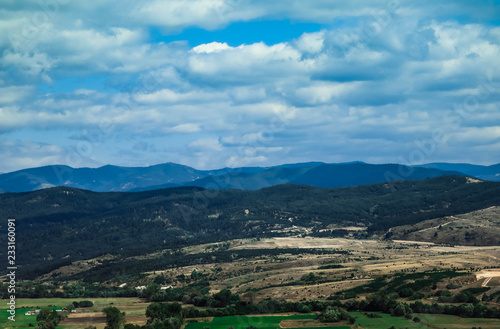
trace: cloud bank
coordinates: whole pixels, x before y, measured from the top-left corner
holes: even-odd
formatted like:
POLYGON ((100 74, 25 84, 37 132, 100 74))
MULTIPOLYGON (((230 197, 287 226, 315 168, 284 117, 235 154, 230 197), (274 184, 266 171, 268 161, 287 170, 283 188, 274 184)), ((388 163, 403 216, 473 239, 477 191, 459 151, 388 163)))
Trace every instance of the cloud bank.
POLYGON ((288 162, 311 161, 337 162, 359 160, 375 163, 388 162, 416 163, 442 161, 488 164, 499 162, 500 130, 500 47, 499 6, 493 1, 464 2, 426 1, 411 3, 396 1, 250 1, 226 0, 170 1, 102 1, 89 3, 65 0, 3 1, 0 13, 0 144, 2 150, 1 172, 58 163, 81 167, 107 164, 143 166, 170 161, 202 168, 251 165, 272 165, 288 162), (214 40, 198 45, 188 32, 195 27, 214 34, 214 40), (254 42, 253 28, 262 21, 274 21, 279 28, 257 35, 262 41, 254 42), (235 24, 244 24, 247 34, 235 35, 231 32, 235 24), (318 24, 317 31, 300 32, 302 23, 318 24), (296 31, 296 37, 285 37, 285 31, 296 31), (231 41, 221 39, 222 32, 231 35, 231 41), (267 42, 271 36, 280 42, 267 42))

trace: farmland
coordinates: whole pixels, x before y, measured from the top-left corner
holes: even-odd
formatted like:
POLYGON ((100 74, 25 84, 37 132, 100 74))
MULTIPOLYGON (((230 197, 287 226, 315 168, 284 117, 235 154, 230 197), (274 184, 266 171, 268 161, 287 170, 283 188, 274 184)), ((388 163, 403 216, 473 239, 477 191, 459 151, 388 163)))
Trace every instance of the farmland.
MULTIPOLYGON (((500 247, 490 246, 452 246, 406 241, 361 240, 342 238, 324 238, 295 236, 258 239, 236 239, 214 244, 200 244, 179 249, 177 253, 183 257, 223 251, 233 256, 232 260, 224 262, 196 263, 143 273, 138 279, 124 277, 106 282, 105 291, 119 291, 118 285, 132 286, 147 285, 161 278, 179 291, 178 297, 170 296, 166 301, 182 301, 185 311, 215 312, 206 307, 192 306, 199 303, 195 297, 207 289, 205 293, 214 295, 226 288, 246 303, 260 303, 270 299, 300 304, 308 301, 326 302, 333 297, 356 302, 368 299, 370 295, 380 290, 398 294, 403 287, 413 287, 419 302, 431 304, 446 297, 437 297, 436 292, 447 292, 452 296, 459 295, 463 290, 480 291, 473 298, 483 299, 488 307, 497 308, 500 289, 498 282, 500 247), (206 282, 207 286, 197 287, 199 280, 206 282), (242 257, 243 252, 248 252, 248 256, 242 257)), ((79 309, 59 324, 59 328, 82 329, 90 324, 102 329, 105 325, 105 318, 101 311, 108 306, 113 306, 124 312, 126 322, 143 326, 146 322, 145 310, 150 303, 144 298, 102 298, 81 295, 69 298, 17 298, 16 323, 10 323, 3 312, 0 324, 2 328, 15 328, 35 324, 36 316, 25 316, 23 311, 52 306, 65 307, 76 301, 89 300, 93 302, 93 307, 79 309)), ((193 322, 192 315, 185 319, 186 329, 225 329, 229 326, 243 329, 252 325, 258 328, 317 328, 354 326, 346 323, 327 324, 315 320, 314 312, 298 315, 270 315, 225 317, 213 316, 193 322)), ((479 323, 483 329, 500 327, 500 319, 463 318, 441 314, 412 314, 422 320, 420 322, 379 312, 380 317, 369 317, 363 312, 349 312, 360 328, 388 328, 393 325, 397 328, 424 328, 426 323, 437 328, 471 328, 479 323)), ((169 249, 136 257, 125 258, 117 261, 146 262, 169 255, 176 257, 169 249)), ((84 293, 86 285, 80 281, 68 281, 63 284, 74 292, 84 293)), ((89 270, 87 266, 79 266, 80 262, 71 265, 73 273, 89 270)), ((52 282, 53 272, 44 277, 46 287, 55 286, 52 282)), ((415 299, 399 296, 398 301, 412 303, 415 299)), ((95 260, 90 260, 88 266, 93 267, 95 260)), ((104 259, 114 259, 109 254, 104 259)))
MULTIPOLYGON (((264 256, 242 259, 238 261, 209 264, 200 264, 148 272, 151 280, 160 274, 174 281, 180 275, 188 276, 195 268, 198 272, 209 274, 212 292, 227 288, 249 300, 258 301, 267 298, 284 299, 292 301, 323 299, 334 293, 367 283, 377 277, 399 273, 419 272, 437 269, 474 269, 470 275, 457 280, 464 284, 484 283, 484 278, 478 279, 472 274, 479 268, 500 266, 500 247, 447 246, 404 241, 397 242, 370 240, 286 237, 254 240, 249 239, 231 240, 228 251, 236 254, 242 250, 263 249, 278 250, 282 248, 313 248, 339 251, 333 254, 285 254, 277 256, 264 256), (312 284, 301 281, 301 277, 313 272, 318 279, 312 284)), ((182 249, 187 254, 196 253, 210 244, 182 249)), ((495 285, 496 279, 492 279, 491 283, 495 285)), ((438 286, 445 287, 445 283, 438 286)))
MULTIPOLYGON (((277 315, 273 316, 240 316, 218 317, 214 318, 210 321, 206 322, 189 322, 184 329, 201 329, 205 328, 216 329, 225 329, 230 326, 234 327, 236 329, 244 329, 251 326, 261 329, 274 329, 283 328, 282 323, 286 321, 296 321, 300 326, 300 321, 309 320, 307 328, 311 328, 320 327, 326 329, 332 328, 339 329, 346 329, 351 327, 344 325, 331 325, 333 324, 326 325, 315 320, 315 315, 277 315)), ((287 326, 286 328, 292 328, 287 326)))
MULTIPOLYGON (((315 314, 280 314, 261 316, 235 316, 189 319, 185 319, 184 329, 225 329, 231 326, 237 329, 244 329, 251 326, 261 329, 275 329, 282 328, 293 329, 297 328, 346 329, 352 328, 377 329, 385 329, 393 326, 397 328, 422 329, 430 327, 436 329, 453 329, 479 327, 486 329, 495 329, 500 327, 500 319, 482 319, 462 318, 457 316, 430 314, 413 314, 418 318, 419 322, 378 312, 349 312, 350 315, 356 319, 355 325, 344 323, 322 323, 316 320, 315 314)), ((138 299, 130 298, 100 298, 94 300, 96 306, 84 310, 84 313, 72 314, 57 327, 61 329, 82 329, 91 324, 99 329, 103 329, 105 325, 105 318, 101 312, 102 308, 109 306, 115 306, 126 312, 127 323, 142 324, 146 323, 145 310, 148 304, 138 299)), ((16 313, 16 323, 8 321, 3 311, 0 320, 0 328, 21 328, 36 323, 34 316, 25 316, 24 312, 31 308, 19 308, 16 313)), ((32 299, 30 300, 20 300, 20 304, 31 304, 41 306, 45 306, 57 304, 61 306, 67 304, 70 300, 62 299, 32 299)))
POLYGON ((15 322, 13 322, 7 318, 11 315, 5 311, 2 306, 0 314, 0 328, 13 328, 28 327, 30 323, 36 324, 36 316, 25 316, 25 312, 30 309, 24 308, 17 308, 16 311, 15 322))
MULTIPOLYGON (((95 298, 91 300, 95 306, 78 310, 83 313, 77 313, 69 314, 68 318, 57 328, 63 328, 78 329, 83 328, 89 324, 94 324, 103 328, 105 323, 105 318, 101 312, 103 308, 110 306, 115 306, 126 312, 127 316, 127 322, 132 323, 146 323, 145 311, 148 304, 137 298, 95 298)), ((41 298, 39 299, 18 299, 16 304, 20 306, 16 310, 16 321, 12 322, 7 319, 7 315, 2 304, 0 315, 0 328, 12 328, 27 327, 29 323, 36 324, 36 315, 25 315, 25 311, 49 307, 60 308, 65 307, 75 301, 88 300, 80 298, 41 298)))

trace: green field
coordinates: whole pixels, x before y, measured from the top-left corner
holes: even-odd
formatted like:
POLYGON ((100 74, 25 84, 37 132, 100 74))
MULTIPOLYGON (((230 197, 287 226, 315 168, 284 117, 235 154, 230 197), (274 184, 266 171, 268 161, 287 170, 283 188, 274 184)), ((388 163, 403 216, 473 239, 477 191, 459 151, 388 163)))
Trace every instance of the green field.
POLYGON ((496 329, 500 328, 500 319, 473 318, 462 318, 457 316, 449 315, 418 314, 416 316, 420 318, 423 322, 433 324, 435 327, 440 328, 454 329, 455 328, 465 328, 480 327, 483 329, 496 329))
MULTIPOLYGON (((220 317, 216 317, 210 322, 192 322, 187 324, 185 329, 201 329, 205 328, 216 329, 225 329, 230 326, 234 327, 236 329, 245 329, 246 327, 253 326, 259 329, 275 329, 280 328, 279 325, 282 320, 315 319, 315 315, 291 315, 289 316, 238 316, 220 317)), ((320 329, 330 329, 334 328, 339 329, 349 329, 349 326, 334 326, 330 327, 323 327, 320 329)))
MULTIPOLYGON (((31 310, 35 310, 36 308, 53 307, 56 309, 68 306, 74 301, 90 300, 94 303, 94 307, 84 309, 89 312, 98 312, 108 306, 115 306, 124 310, 127 315, 144 315, 147 305, 137 298, 52 298, 30 299, 22 299, 20 298, 16 300, 16 313, 15 322, 10 321, 8 318, 7 307, 6 303, 0 304, 0 328, 13 328, 28 327, 30 322, 31 323, 36 326, 36 315, 31 315, 29 316, 25 315, 26 311, 31 310)), ((58 328, 66 328, 77 329, 79 326, 58 326, 58 328)))
POLYGON ((5 308, 0 310, 0 328, 9 328, 28 327, 30 323, 36 326, 36 316, 32 315, 28 316, 25 315, 25 312, 29 310, 29 309, 22 308, 16 309, 15 323, 7 318, 11 315, 9 314, 5 308))
MULTIPOLYGON (((400 317, 394 317, 390 315, 376 312, 382 318, 371 318, 365 315, 361 312, 349 312, 350 315, 356 318, 356 324, 365 329, 386 329, 392 326, 397 328, 420 329, 429 329, 425 324, 431 324, 433 328, 445 329, 481 327, 484 329, 496 329, 500 328, 500 319, 494 319, 461 318, 456 316, 446 315, 414 314, 423 322, 417 323, 408 319, 400 317)), ((246 327, 253 326, 259 329, 274 329, 279 328, 279 324, 282 320, 293 319, 314 319, 315 315, 295 315, 291 316, 241 316, 219 317, 214 318, 211 322, 202 322, 188 323, 185 329, 201 329, 205 328, 216 329, 225 329, 231 325, 236 329, 245 329, 246 327)), ((331 327, 324 327, 319 329, 333 328, 344 329, 348 329, 350 326, 333 326, 331 327)))
POLYGON ((428 329, 428 327, 424 325, 415 322, 402 317, 394 317, 390 315, 382 313, 376 312, 368 312, 377 314, 381 316, 381 318, 371 318, 365 315, 361 312, 348 312, 353 317, 357 319, 355 323, 366 329, 387 329, 394 325, 397 328, 420 329, 428 329))
POLYGON ((357 324, 366 329, 386 329, 395 326, 396 328, 421 329, 425 329, 430 328, 423 323, 433 326, 431 328, 440 329, 469 329, 473 327, 480 327, 483 329, 496 329, 500 328, 500 319, 468 318, 463 318, 451 315, 433 314, 413 314, 421 320, 421 323, 417 323, 411 320, 399 317, 393 317, 387 314, 376 312, 372 312, 379 315, 383 318, 372 318, 368 317, 361 312, 349 312, 350 315, 356 318, 356 324, 357 324))
MULTIPOLYGON (((98 312, 107 306, 116 306, 130 316, 143 316, 148 304, 137 298, 71 298, 67 299, 59 298, 52 298, 48 299, 18 299, 15 304, 19 307, 16 311, 16 322, 8 321, 7 305, 0 304, 0 328, 16 328, 27 327, 31 323, 36 326, 36 316, 26 316, 25 311, 51 306, 61 307, 69 305, 74 301, 91 300, 95 306, 84 310, 90 312, 98 312)), ((475 326, 484 329, 500 329, 500 319, 461 318, 457 316, 425 314, 413 314, 420 319, 421 323, 399 317, 393 317, 387 314, 376 312, 382 318, 371 318, 360 312, 348 312, 352 317, 356 318, 356 324, 365 329, 386 329, 392 327, 414 329, 425 329, 429 327, 424 324, 428 324, 437 329, 469 329, 475 326)), ((244 329, 249 326, 253 326, 259 329, 280 329, 279 325, 282 320, 315 320, 315 314, 302 314, 300 315, 283 315, 243 316, 216 317, 210 322, 188 322, 185 329, 201 329, 205 328, 216 329, 226 329, 231 325, 236 329, 244 329)), ((319 328, 315 328, 314 321, 309 329, 349 329, 349 326, 343 325, 319 328)), ((58 328, 71 329, 81 329, 85 326, 72 325, 58 328)))

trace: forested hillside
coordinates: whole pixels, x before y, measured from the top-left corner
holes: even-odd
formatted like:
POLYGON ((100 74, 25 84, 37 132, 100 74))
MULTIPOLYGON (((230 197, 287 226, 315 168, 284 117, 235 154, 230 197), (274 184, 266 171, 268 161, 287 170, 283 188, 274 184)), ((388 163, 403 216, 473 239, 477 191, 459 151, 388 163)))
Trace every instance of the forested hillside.
POLYGON ((312 234, 333 224, 339 227, 349 225, 366 226, 369 234, 378 233, 384 234, 389 228, 400 225, 411 224, 434 218, 464 213, 500 204, 500 183, 494 182, 470 183, 470 179, 457 176, 444 176, 431 179, 378 184, 336 189, 328 189, 299 185, 281 185, 256 191, 228 190, 206 190, 196 187, 185 187, 133 193, 100 193, 63 187, 24 193, 0 195, 0 218, 16 218, 18 264, 49 266, 78 259, 86 259, 107 253, 127 255, 140 254, 164 248, 170 248, 240 237, 280 236, 297 232, 286 233, 292 228, 304 228, 312 234))

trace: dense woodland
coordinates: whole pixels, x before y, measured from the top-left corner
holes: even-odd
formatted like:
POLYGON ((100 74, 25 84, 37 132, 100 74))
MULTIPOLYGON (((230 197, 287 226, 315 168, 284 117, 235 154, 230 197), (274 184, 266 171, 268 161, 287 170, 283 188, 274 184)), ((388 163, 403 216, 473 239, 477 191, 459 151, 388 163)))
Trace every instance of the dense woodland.
MULTIPOLYGON (((467 183, 466 178, 457 176, 445 176, 436 178, 412 181, 403 181, 336 189, 328 189, 299 185, 280 185, 256 191, 226 190, 206 190, 195 187, 185 187, 133 193, 99 193, 63 187, 16 194, 12 193, 0 195, 0 218, 16 218, 17 247, 19 251, 17 260, 21 277, 43 274, 75 260, 87 259, 108 253, 125 257, 165 249, 237 238, 268 237, 286 235, 282 230, 294 226, 313 228, 313 236, 329 233, 314 233, 330 224, 345 225, 362 225, 368 227, 367 236, 375 233, 384 234, 390 227, 414 223, 436 217, 459 214, 500 204, 500 182, 467 183)), ((334 231, 332 236, 338 236, 339 231, 334 231)))

